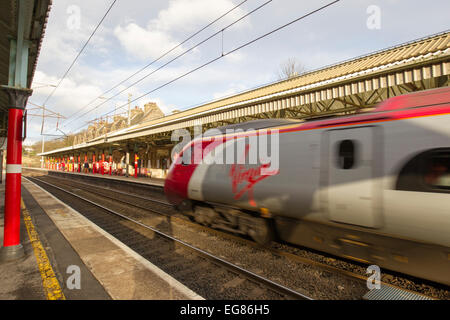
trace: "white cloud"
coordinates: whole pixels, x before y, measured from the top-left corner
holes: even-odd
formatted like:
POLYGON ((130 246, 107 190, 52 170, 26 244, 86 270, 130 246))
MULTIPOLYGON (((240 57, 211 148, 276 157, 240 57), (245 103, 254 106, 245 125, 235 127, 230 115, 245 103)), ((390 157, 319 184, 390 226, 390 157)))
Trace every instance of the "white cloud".
MULTIPOLYGON (((48 73, 55 74, 61 77, 76 57, 98 23, 96 13, 103 9, 100 3, 96 3, 91 5, 92 14, 83 8, 82 13, 80 28, 72 29, 67 27, 67 22, 69 17, 65 10, 71 6, 71 4, 58 1, 53 5, 47 27, 45 31, 45 37, 39 57, 39 68, 48 70, 48 73)), ((110 40, 112 31, 109 27, 103 24, 91 39, 73 67, 71 72, 77 69, 83 62, 87 62, 89 56, 93 53, 98 56, 108 56, 108 48, 111 44, 110 40)))
POLYGON ((159 30, 151 30, 143 28, 134 23, 131 23, 124 27, 119 26, 115 28, 114 33, 127 52, 140 59, 157 58, 163 53, 173 48, 178 44, 169 34, 159 30))
MULTIPOLYGON (((100 87, 81 81, 76 81, 70 77, 67 76, 49 100, 46 106, 49 110, 67 117, 78 111, 93 99, 93 97, 99 96, 102 92, 100 87)), ((28 101, 40 105, 48 95, 52 93, 54 87, 47 86, 36 89, 28 101)), ((50 76, 41 71, 36 71, 34 82, 49 84, 54 84, 60 80, 53 76, 50 76)), ((51 121, 47 123, 45 130, 47 130, 54 127, 51 121)))
MULTIPOLYGON (((176 39, 176 35, 182 33, 185 37, 187 32, 192 32, 197 30, 216 19, 236 5, 231 0, 217 0, 213 1, 205 0, 174 0, 169 2, 168 8, 160 11, 156 19, 150 20, 146 27, 142 27, 134 22, 130 22, 123 27, 119 25, 114 30, 114 34, 125 49, 129 54, 140 59, 156 58, 165 52, 176 46, 180 41, 176 39)), ((243 9, 237 8, 222 19, 218 24, 224 26, 235 20, 246 13, 243 9)), ((243 20, 234 27, 241 28, 250 25, 249 20, 243 20)), ((181 45, 174 53, 183 51, 181 45)))
MULTIPOLYGON (((229 0, 217 0, 213 1, 207 0, 171 0, 168 8, 159 12, 157 19, 150 22, 150 25, 154 25, 163 30, 167 31, 171 31, 179 29, 187 31, 193 31, 214 20, 235 6, 236 4, 229 0)), ((246 13, 241 8, 237 8, 223 18, 223 24, 228 24, 240 17, 246 13)), ((248 23, 248 20, 240 23, 240 27, 248 23)))

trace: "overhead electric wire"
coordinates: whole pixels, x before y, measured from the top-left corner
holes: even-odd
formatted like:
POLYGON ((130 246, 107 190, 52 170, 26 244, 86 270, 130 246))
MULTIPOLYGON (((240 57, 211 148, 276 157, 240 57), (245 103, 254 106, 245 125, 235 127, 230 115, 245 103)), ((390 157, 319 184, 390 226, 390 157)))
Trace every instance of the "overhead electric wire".
POLYGON ((72 68, 79 57, 86 47, 89 42, 108 14, 116 2, 118 0, 114 0, 106 12, 89 37, 80 50, 75 58, 70 65, 56 86, 48 96, 42 104, 43 105, 45 105, 52 96, 54 93, 58 88, 69 72, 72 68))
MULTIPOLYGON (((230 51, 226 53, 222 53, 222 55, 215 58, 171 80, 153 89, 130 101, 130 103, 138 100, 166 86, 194 72, 206 66, 219 60, 224 57, 237 51, 245 47, 278 31, 285 28, 290 25, 301 20, 322 10, 342 0, 335 0, 321 7, 310 12, 287 23, 277 28, 241 45, 230 51)), ((123 108, 129 104, 127 103, 116 108, 115 111, 123 108)), ((114 111, 110 111, 110 112, 104 114, 101 116, 106 116, 114 111)), ((83 126, 73 131, 79 130, 84 127, 83 126)))
POLYGON ((168 65, 169 64, 201 45, 222 32, 245 18, 263 7, 274 0, 269 0, 264 3, 241 17, 215 33, 198 43, 194 45, 169 61, 151 72, 143 77, 134 82, 119 92, 102 102, 66 124, 66 125, 82 117, 98 108, 103 105, 110 100, 114 98, 137 84, 168 65))
MULTIPOLYGON (((166 52, 140 69, 129 76, 125 79, 120 82, 91 101, 80 109, 68 117, 67 119, 69 119, 83 110, 94 102, 101 97, 110 92, 133 77, 149 67, 185 43, 209 27, 233 11, 239 7, 243 4, 249 0, 244 0, 208 24, 184 40, 183 41, 166 52)), ((63 125, 64 126, 73 121, 69 121, 69 122, 63 125)))

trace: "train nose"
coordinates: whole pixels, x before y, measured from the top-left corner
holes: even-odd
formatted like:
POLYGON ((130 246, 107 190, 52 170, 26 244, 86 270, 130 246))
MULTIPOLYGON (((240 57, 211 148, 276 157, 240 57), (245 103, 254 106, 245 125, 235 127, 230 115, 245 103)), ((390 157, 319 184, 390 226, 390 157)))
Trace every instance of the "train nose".
POLYGON ((190 176, 185 172, 176 164, 169 172, 165 180, 164 189, 165 194, 167 201, 174 205, 179 205, 183 200, 187 198, 187 187, 189 180, 190 176))

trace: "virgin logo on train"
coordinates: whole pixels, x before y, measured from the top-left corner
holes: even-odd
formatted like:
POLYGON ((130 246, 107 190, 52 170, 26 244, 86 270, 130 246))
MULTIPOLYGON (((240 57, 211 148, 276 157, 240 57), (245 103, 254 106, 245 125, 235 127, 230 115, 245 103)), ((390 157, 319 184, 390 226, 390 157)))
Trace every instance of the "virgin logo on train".
MULTIPOLYGON (((231 178, 232 187, 232 191, 234 195, 234 199, 239 200, 246 193, 248 193, 248 200, 250 205, 256 207, 256 203, 254 199, 253 190, 254 186, 259 182, 268 177, 279 173, 279 169, 271 171, 267 171, 271 164, 269 161, 268 163, 262 164, 257 167, 249 168, 248 169, 242 164, 232 164, 229 174, 231 178), (244 184, 241 186, 239 185, 244 184)), ((246 143, 244 155, 241 163, 245 163, 247 157, 250 150, 250 145, 246 143)))

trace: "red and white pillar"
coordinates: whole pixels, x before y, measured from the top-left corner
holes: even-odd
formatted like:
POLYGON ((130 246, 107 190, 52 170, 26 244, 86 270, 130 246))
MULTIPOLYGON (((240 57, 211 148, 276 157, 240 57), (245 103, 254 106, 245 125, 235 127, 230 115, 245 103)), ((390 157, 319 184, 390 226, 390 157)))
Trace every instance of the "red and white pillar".
POLYGON ((20 239, 20 217, 21 195, 21 178, 22 156, 22 135, 23 115, 27 99, 32 90, 11 89, 7 89, 12 107, 9 108, 8 115, 7 157, 6 162, 6 175, 5 194, 4 217, 4 231, 3 246, 0 252, 0 260, 7 261, 17 259, 25 255, 20 239))
POLYGON ((21 109, 10 108, 8 115, 8 132, 7 151, 6 174, 6 184, 4 228, 4 247, 20 245, 20 211, 21 189, 22 136, 22 124, 23 110, 21 109))
POLYGON ((105 155, 103 151, 102 155, 101 168, 101 174, 104 175, 104 171, 105 155))
POLYGON ((135 152, 135 161, 134 165, 135 165, 134 177, 137 178, 138 174, 138 156, 135 152))

